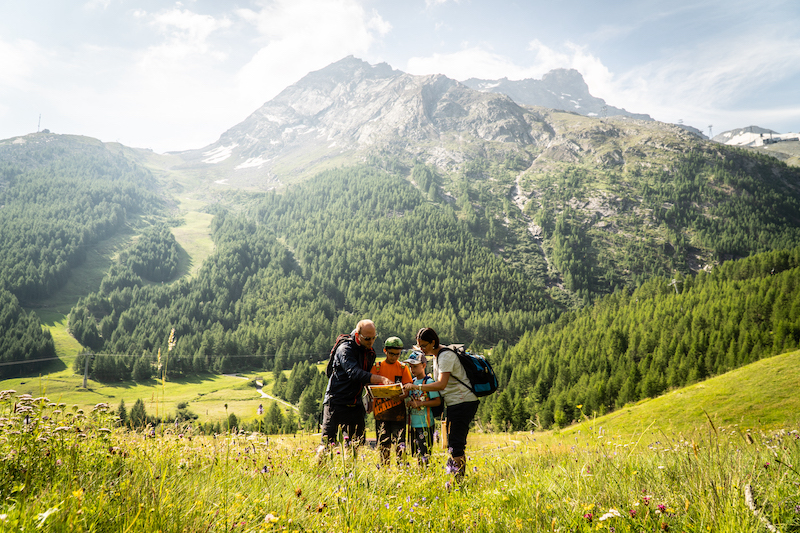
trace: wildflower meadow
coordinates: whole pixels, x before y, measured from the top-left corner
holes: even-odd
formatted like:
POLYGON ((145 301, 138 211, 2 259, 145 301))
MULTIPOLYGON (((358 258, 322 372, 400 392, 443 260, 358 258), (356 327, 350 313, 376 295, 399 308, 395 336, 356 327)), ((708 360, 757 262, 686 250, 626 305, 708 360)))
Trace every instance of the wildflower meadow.
POLYGON ((554 433, 470 434, 466 478, 459 484, 447 470, 447 451, 438 446, 426 467, 409 456, 383 467, 377 452, 368 446, 357 448, 342 442, 315 458, 318 435, 274 435, 233 433, 211 436, 195 435, 190 425, 171 425, 134 431, 118 427, 109 405, 99 404, 87 411, 48 399, 4 390, 0 395, 0 531, 224 532, 293 531, 434 531, 685 532, 800 531, 800 435, 797 427, 764 430, 708 425, 688 434, 670 434, 648 429, 632 435, 611 435, 586 418, 578 431, 554 433))

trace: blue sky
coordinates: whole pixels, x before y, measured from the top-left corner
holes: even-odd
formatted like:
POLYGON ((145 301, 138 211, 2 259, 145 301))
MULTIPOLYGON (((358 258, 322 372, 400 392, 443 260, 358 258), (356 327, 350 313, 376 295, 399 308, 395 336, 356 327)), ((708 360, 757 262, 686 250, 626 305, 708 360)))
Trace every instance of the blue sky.
POLYGON ((682 121, 712 134, 754 124, 784 133, 800 131, 800 2, 793 0, 600 1, 596 0, 262 0, 165 2, 153 0, 6 0, 0 4, 0 139, 36 132, 41 114, 41 127, 57 133, 80 134, 161 152, 203 147, 302 76, 349 55, 414 74, 442 73, 452 78, 539 78, 553 68, 574 68, 582 73, 592 94, 611 104, 667 122, 682 121))

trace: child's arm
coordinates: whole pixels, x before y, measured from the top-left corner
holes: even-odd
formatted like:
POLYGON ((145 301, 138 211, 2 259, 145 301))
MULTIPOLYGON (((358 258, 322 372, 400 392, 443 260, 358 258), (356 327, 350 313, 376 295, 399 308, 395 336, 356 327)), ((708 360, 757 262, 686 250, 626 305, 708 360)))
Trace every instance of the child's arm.
POLYGON ((411 405, 415 408, 428 407, 432 407, 440 405, 441 401, 441 397, 435 397, 435 398, 422 401, 416 400, 412 400, 411 405))

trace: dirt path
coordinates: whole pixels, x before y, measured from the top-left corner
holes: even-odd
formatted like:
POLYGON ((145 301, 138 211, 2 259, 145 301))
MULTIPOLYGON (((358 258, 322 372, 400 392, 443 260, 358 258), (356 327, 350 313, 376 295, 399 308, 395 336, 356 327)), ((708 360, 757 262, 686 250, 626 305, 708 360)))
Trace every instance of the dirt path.
MULTIPOLYGON (((257 390, 261 398, 269 399, 280 403, 287 407, 299 412, 299 408, 283 400, 267 394, 263 392, 262 385, 260 381, 256 381, 256 384, 260 386, 257 390)), ((233 377, 243 379, 249 379, 249 378, 235 374, 224 374, 229 377, 233 377)))

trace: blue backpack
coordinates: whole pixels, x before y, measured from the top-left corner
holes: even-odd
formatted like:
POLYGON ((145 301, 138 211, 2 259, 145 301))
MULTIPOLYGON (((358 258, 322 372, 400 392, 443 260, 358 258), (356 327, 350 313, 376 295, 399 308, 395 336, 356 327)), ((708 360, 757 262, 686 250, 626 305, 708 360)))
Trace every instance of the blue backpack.
POLYGON ((465 351, 463 345, 458 345, 455 344, 441 347, 439 353, 444 350, 448 350, 455 353, 462 365, 468 378, 469 384, 465 383, 451 375, 457 381, 466 387, 478 397, 487 396, 497 391, 498 385, 498 381, 494 372, 489 362, 481 354, 475 354, 465 351))

